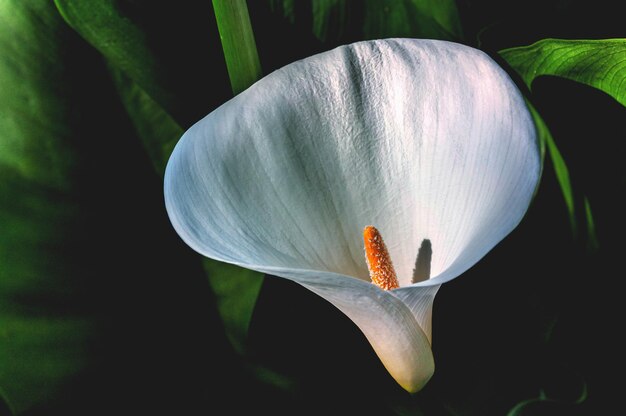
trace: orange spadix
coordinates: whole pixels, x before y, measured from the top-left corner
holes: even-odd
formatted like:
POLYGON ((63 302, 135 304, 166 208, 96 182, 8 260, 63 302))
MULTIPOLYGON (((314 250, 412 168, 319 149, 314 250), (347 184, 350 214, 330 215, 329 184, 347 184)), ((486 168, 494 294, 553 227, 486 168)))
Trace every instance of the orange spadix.
POLYGON ((365 226, 363 233, 366 259, 371 280, 375 284, 384 290, 391 290, 399 287, 398 280, 389 254, 380 232, 373 226, 365 226))

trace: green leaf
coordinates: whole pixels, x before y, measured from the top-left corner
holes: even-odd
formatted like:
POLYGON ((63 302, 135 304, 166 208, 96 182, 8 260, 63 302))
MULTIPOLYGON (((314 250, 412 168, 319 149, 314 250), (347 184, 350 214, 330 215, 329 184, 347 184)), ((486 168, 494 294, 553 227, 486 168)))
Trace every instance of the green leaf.
MULTIPOLYGON (((214 293, 218 310, 229 339, 238 352, 245 352, 248 328, 263 279, 262 274, 238 267, 205 258, 203 263, 212 289, 214 293)), ((110 66, 110 70, 120 97, 138 135, 142 139, 156 169, 160 174, 164 173, 167 160, 174 146, 184 131, 146 92, 120 70, 110 66)))
POLYGON ((365 37, 371 39, 390 37, 408 37, 431 38, 453 40, 458 40, 462 38, 461 26, 457 8, 454 0, 387 0, 383 1, 377 0, 365 0, 365 22, 364 29, 365 37))
MULTIPOLYGON (((534 80, 541 76, 556 76, 572 80, 598 89, 611 96, 621 104, 626 106, 626 39, 590 40, 571 40, 545 39, 531 45, 501 50, 500 54, 522 78, 530 89, 534 80)), ((567 208, 571 226, 575 236, 577 231, 574 195, 568 168, 547 127, 536 111, 532 110, 539 132, 543 134, 567 208)), ((597 239, 590 205, 585 196, 584 204, 587 236, 589 249, 593 251, 597 246, 597 239)))
MULTIPOLYGON (((160 10, 153 3, 133 14, 142 16, 142 21, 131 18, 128 9, 121 8, 124 2, 64 0, 54 0, 66 21, 106 58, 115 85, 137 134, 141 139, 157 173, 162 176, 171 151, 184 131, 183 126, 193 123, 228 98, 228 87, 221 87, 226 78, 221 76, 218 63, 222 63, 222 52, 217 38, 213 48, 204 34, 212 24, 210 10, 201 11, 192 9, 189 3, 182 3, 181 8, 160 10), (167 32, 167 42, 162 41, 160 24, 164 18, 169 18, 171 25, 179 30, 167 32), (192 59, 183 54, 195 47, 199 51, 192 59), (195 36, 193 31, 186 33, 187 28, 195 24, 201 36, 195 36), (193 62, 186 67, 179 62, 193 62), (178 48, 178 44, 185 44, 186 48, 178 48)), ((217 305, 228 335, 234 346, 241 352, 245 337, 260 286, 261 274, 218 263, 212 266, 208 277, 212 288, 221 290, 216 295, 217 305), (241 294, 223 287, 229 284, 246 292, 241 294)))
POLYGON ((574 193, 570 178, 569 170, 552 136, 547 129, 547 126, 541 120, 539 129, 545 132, 545 138, 549 156, 550 156, 557 180, 560 186, 567 209, 571 228, 574 235, 577 235, 577 224, 575 208, 574 193))
POLYGON ((248 330, 254 309, 265 276, 254 271, 208 259, 204 259, 204 264, 212 289, 215 295, 217 306, 229 339, 231 343, 239 353, 244 353, 247 349, 248 330))
POLYGON ((83 36, 90 44, 94 46, 109 60, 128 74, 157 101, 161 103, 170 103, 176 100, 175 95, 166 87, 168 83, 166 74, 157 68, 162 68, 154 54, 147 46, 148 41, 144 32, 128 17, 121 12, 117 2, 103 1, 55 0, 57 6, 65 21, 83 36))
POLYGON ((73 278, 77 271, 63 261, 72 258, 72 250, 80 241, 78 204, 69 196, 76 186, 68 174, 77 168, 75 152, 66 145, 73 140, 71 90, 67 76, 59 63, 69 51, 64 48, 68 32, 53 6, 47 1, 2 0, 0 4, 0 47, 3 57, 0 61, 0 187, 0 315, 0 389, 17 414, 36 404, 50 400, 62 389, 64 382, 78 374, 85 364, 86 339, 94 333, 90 317, 74 312, 76 287, 73 278))
POLYGON ((600 247, 596 232, 595 220, 594 220, 590 202, 586 195, 584 198, 584 204, 586 224, 587 238, 587 248, 588 252, 593 253, 597 252, 600 247))
POLYGON ((398 37, 434 38, 438 39, 459 40, 463 37, 458 10, 454 0, 366 0, 359 2, 344 0, 309 0, 305 6, 297 7, 300 3, 295 0, 270 0, 270 6, 274 12, 281 13, 291 23, 301 23, 302 19, 310 15, 310 25, 312 33, 322 42, 343 40, 347 33, 357 33, 356 40, 398 37), (301 13, 306 10, 307 14, 301 13))
POLYGON ((527 103, 534 121, 538 136, 542 162, 545 158, 546 148, 551 160, 555 175, 559 184, 566 206, 571 229, 575 236, 577 232, 577 226, 573 188, 570 180, 569 169, 559 150, 547 125, 532 104, 527 103))
POLYGON ((237 378, 228 341, 221 326, 200 261, 180 241, 169 225, 162 204, 162 188, 121 106, 101 57, 65 24, 50 0, 1 0, 0 5, 0 131, 0 392, 13 414, 91 414, 142 413, 190 414, 202 405, 203 395, 190 392, 209 391, 209 371, 225 385, 225 374, 237 378))
POLYGON ((537 77, 546 75, 562 77, 594 87, 610 95, 620 103, 626 107, 626 39, 586 40, 573 40, 545 39, 531 45, 503 50, 500 54, 521 76, 529 88, 537 77))
POLYGON ((527 99, 526 102, 527 105, 533 118, 537 132, 539 144, 540 155, 542 163, 542 169, 543 171, 546 149, 548 141, 553 141, 551 133, 549 129, 536 109, 527 99))
POLYGON ((103 55, 110 64, 122 71, 135 82, 175 120, 184 127, 191 125, 229 97, 230 91, 225 83, 227 76, 210 2, 182 2, 174 7, 169 3, 101 0, 55 0, 55 4, 67 23, 73 28, 90 44, 103 55))
POLYGON ((261 68, 247 7, 245 0, 212 0, 222 45, 230 78, 233 93, 237 94, 246 89, 263 76, 261 68))
POLYGON ((142 141, 156 170, 160 175, 164 174, 167 161, 175 145, 184 132, 182 128, 148 93, 122 71, 109 63, 109 70, 122 102, 126 111, 129 116, 137 134, 142 141))
POLYGON ((581 392, 577 398, 568 400, 562 399, 556 399, 548 397, 544 391, 541 391, 538 397, 522 401, 516 405, 508 412, 506 416, 543 415, 566 414, 578 414, 577 407, 585 402, 588 397, 588 391, 586 383, 582 382, 581 392))

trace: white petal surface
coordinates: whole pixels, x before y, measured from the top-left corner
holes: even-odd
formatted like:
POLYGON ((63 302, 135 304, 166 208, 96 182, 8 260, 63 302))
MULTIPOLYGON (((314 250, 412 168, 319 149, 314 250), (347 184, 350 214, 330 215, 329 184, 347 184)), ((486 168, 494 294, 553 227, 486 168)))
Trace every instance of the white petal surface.
POLYGON ((205 256, 295 280, 333 303, 360 327, 391 374, 408 390, 420 389, 434 369, 429 343, 432 302, 439 285, 471 267, 518 224, 527 208, 539 178, 540 164, 534 126, 521 96, 506 74, 489 57, 477 50, 449 42, 406 39, 391 39, 356 43, 299 61, 272 73, 204 118, 185 133, 176 147, 165 171, 165 197, 167 210, 174 227, 187 244, 205 256), (403 288, 386 293, 370 284, 363 251, 362 230, 367 225, 377 226, 384 238, 403 288), (431 279, 411 285, 418 249, 425 238, 432 243, 431 279))
POLYGON ((428 286, 410 286, 393 290, 391 293, 403 302, 412 313, 415 319, 430 343, 432 343, 432 310, 435 297, 440 285, 432 285, 428 286))
POLYGON ((419 283, 424 286, 450 280, 469 268, 517 225, 527 208, 537 181, 540 167, 533 124, 521 97, 506 74, 482 52, 450 42, 402 39, 355 43, 291 64, 267 76, 193 126, 179 142, 167 167, 165 186, 167 209, 177 231, 190 246, 207 256, 228 262, 334 272, 369 279, 363 255, 361 232, 364 226, 373 224, 383 233, 402 286, 409 285, 417 251, 423 239, 431 239, 433 252, 430 281, 419 283))
POLYGON ((431 377, 434 371, 434 361, 429 339, 419 326, 409 308, 399 299, 392 295, 393 292, 382 291, 373 284, 345 276, 327 273, 317 274, 305 272, 293 277, 296 281, 333 304, 351 319, 363 332, 385 367, 395 380, 407 391, 414 392, 421 390, 431 377))

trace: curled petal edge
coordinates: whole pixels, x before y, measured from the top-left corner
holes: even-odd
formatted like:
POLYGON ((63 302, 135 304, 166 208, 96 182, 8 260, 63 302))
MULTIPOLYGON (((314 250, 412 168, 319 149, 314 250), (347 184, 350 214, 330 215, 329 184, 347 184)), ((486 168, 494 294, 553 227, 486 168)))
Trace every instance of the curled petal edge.
MULTIPOLYGON (((427 311, 423 314, 414 312, 392 291, 384 291, 372 284, 349 276, 325 272, 302 270, 289 270, 277 268, 258 268, 257 270, 289 279, 303 286, 331 303, 355 323, 363 333, 386 369, 399 385, 410 393, 414 393, 422 389, 433 375, 435 366, 429 336, 421 327, 419 320, 430 323, 430 313, 436 289, 429 291, 428 296, 422 297, 422 302, 417 302, 420 306, 416 311, 427 311)), ((433 288, 413 288, 420 290, 433 288)))

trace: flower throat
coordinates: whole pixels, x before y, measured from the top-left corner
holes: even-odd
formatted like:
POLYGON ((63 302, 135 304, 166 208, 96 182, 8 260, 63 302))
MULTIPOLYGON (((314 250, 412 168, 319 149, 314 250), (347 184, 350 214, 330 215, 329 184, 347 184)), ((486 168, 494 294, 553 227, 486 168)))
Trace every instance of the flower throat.
MULTIPOLYGON (((384 290, 392 290, 400 287, 399 282, 388 251, 381 234, 374 226, 365 226, 363 233, 366 262, 372 282, 384 290)), ((424 239, 419 249, 412 278, 412 283, 430 279, 430 267, 432 255, 432 249, 430 240, 424 239)))

